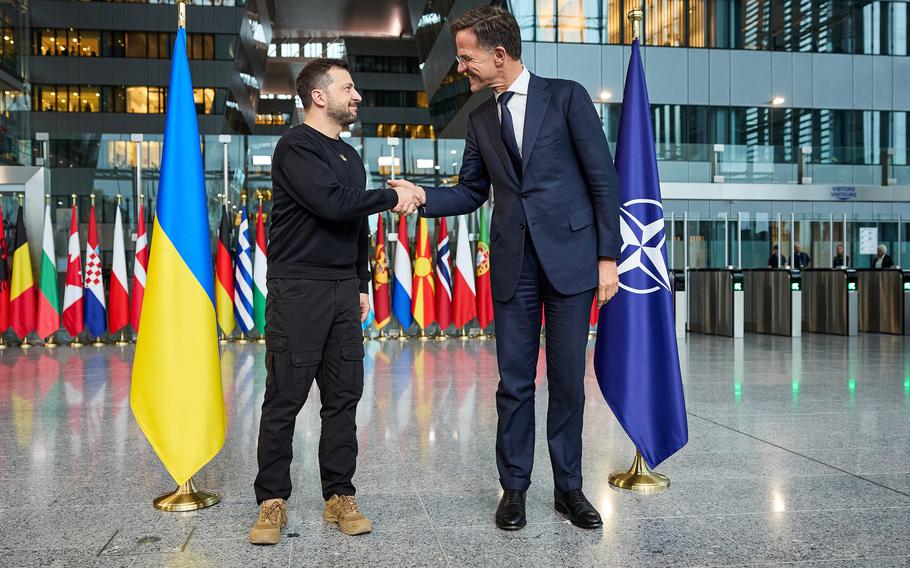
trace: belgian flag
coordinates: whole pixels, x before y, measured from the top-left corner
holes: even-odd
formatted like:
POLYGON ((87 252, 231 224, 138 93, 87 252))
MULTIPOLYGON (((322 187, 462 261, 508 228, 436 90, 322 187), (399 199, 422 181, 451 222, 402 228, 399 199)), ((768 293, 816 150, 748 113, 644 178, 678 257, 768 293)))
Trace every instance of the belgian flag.
POLYGON ((23 209, 20 197, 20 203, 17 215, 17 224, 13 257, 12 278, 10 294, 10 324, 17 336, 22 339, 35 329, 36 315, 36 297, 28 243, 23 216, 23 209))

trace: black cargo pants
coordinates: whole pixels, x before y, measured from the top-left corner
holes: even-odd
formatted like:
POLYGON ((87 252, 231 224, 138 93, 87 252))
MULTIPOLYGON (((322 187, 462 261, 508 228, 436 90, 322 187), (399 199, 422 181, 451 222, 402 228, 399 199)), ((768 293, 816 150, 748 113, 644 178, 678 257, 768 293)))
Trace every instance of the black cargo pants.
POLYGON ((363 349, 359 299, 359 280, 354 278, 345 280, 269 279, 265 323, 267 381, 262 409, 257 453, 259 470, 254 486, 258 503, 274 498, 288 499, 292 488, 290 469, 293 453, 292 444, 296 418, 306 400, 315 377, 321 398, 321 434, 319 446, 320 473, 323 496, 327 501, 332 495, 355 495, 352 479, 355 470, 358 447, 356 435, 356 409, 363 392, 363 349))

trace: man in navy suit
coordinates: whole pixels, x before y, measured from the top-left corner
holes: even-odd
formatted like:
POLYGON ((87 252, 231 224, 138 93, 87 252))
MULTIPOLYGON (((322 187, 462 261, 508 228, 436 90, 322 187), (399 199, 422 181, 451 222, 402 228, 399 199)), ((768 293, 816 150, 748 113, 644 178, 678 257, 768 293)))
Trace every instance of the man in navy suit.
MULTIPOLYGON (((598 306, 609 300, 619 288, 615 258, 620 254, 618 180, 601 123, 589 94, 577 82, 537 77, 522 65, 519 27, 512 14, 499 8, 486 6, 465 13, 450 24, 457 48, 458 71, 468 76, 473 92, 489 87, 496 95, 470 114, 458 186, 426 189, 420 214, 429 217, 454 216, 474 211, 489 198, 491 184, 496 195, 491 228, 491 271, 500 383, 496 394, 498 417, 496 452, 500 480, 504 493, 496 513, 496 526, 508 530, 526 526, 525 495, 529 486, 533 461, 535 424, 534 403, 542 304, 545 310, 547 328, 546 349, 549 403, 547 418, 547 435, 555 485, 554 507, 578 527, 593 528, 603 526, 600 515, 582 493, 582 436, 587 335, 592 302, 596 293, 598 306)), ((388 182, 395 187, 411 185, 402 180, 388 182)))

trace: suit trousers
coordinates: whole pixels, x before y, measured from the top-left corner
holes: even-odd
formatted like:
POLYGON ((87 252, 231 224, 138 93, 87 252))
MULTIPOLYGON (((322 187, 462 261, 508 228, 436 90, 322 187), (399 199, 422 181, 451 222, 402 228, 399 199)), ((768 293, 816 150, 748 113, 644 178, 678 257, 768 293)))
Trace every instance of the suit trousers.
POLYGON ((501 486, 507 490, 525 490, 529 487, 534 455, 535 437, 535 386, 538 355, 540 348, 541 312, 545 312, 547 384, 548 388, 547 437, 555 487, 563 492, 582 488, 581 464, 583 415, 585 399, 584 389, 587 337, 594 291, 590 290, 574 295, 562 295, 554 289, 540 265, 529 234, 526 234, 520 276, 515 294, 507 301, 493 301, 497 340, 497 355, 500 379, 496 397, 498 420, 496 454, 501 486))
POLYGON ((314 378, 319 388, 321 403, 321 432, 318 450, 322 493, 326 501, 334 494, 355 495, 352 479, 355 471, 358 448, 356 433, 356 410, 364 388, 363 349, 360 313, 358 279, 343 280, 269 279, 266 309, 266 386, 261 415, 257 454, 259 471, 254 484, 257 503, 274 498, 289 499, 292 487, 290 469, 293 453, 293 437, 297 415, 305 403, 314 378))

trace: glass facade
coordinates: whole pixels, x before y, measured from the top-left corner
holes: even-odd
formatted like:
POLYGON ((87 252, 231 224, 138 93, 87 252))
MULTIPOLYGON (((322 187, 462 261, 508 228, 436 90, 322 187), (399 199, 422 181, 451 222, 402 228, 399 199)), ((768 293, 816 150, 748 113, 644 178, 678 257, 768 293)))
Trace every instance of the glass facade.
MULTIPOLYGON (((77 30, 73 29, 36 28, 32 30, 32 56, 80 57, 118 57, 160 59, 170 59, 172 46, 175 40, 175 33, 169 32, 77 30)), ((206 60, 234 60, 236 36, 228 34, 187 33, 187 54, 189 59, 206 60)))
MULTIPOLYGON (((153 86, 100 86, 78 85, 32 85, 32 112, 62 112, 73 113, 78 112, 91 113, 104 112, 146 114, 159 114, 166 113, 167 87, 153 86)), ((198 87, 193 90, 198 114, 223 114, 227 89, 198 87)))
POLYGON ((631 9, 640 7, 643 11, 642 44, 656 46, 794 51, 803 52, 908 55, 908 4, 903 0, 870 1, 866 0, 511 0, 506 4, 518 20, 523 41, 610 44, 631 44, 632 32, 626 16, 631 9))

